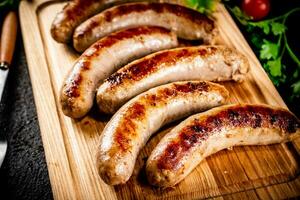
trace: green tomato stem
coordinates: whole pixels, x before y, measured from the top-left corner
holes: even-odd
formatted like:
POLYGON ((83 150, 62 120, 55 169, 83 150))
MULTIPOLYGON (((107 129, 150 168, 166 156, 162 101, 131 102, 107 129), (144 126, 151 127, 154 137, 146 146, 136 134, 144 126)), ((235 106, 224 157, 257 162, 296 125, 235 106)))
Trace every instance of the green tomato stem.
MULTIPOLYGON (((282 36, 285 33, 285 29, 284 32, 279 35, 279 39, 277 43, 278 46, 280 46, 281 43, 281 40, 282 40, 282 36)), ((282 22, 283 25, 285 25, 286 19, 287 19, 287 17, 285 17, 282 22)), ((284 47, 285 48, 285 47, 284 47)), ((285 50, 285 49, 284 50, 285 50)), ((282 54, 283 55, 283 54, 282 54)), ((282 56, 281 57, 282 57, 282 56)))
POLYGON ((297 65, 300 70, 300 61, 294 53, 290 47, 287 40, 286 34, 284 34, 285 48, 286 46, 287 51, 292 59, 297 65))
POLYGON ((235 15, 234 9, 229 6, 226 6, 231 12, 232 13, 234 14, 236 18, 242 25, 246 26, 249 22, 245 19, 244 19, 237 15, 235 15))
POLYGON ((299 8, 295 8, 284 14, 277 17, 276 17, 269 19, 257 22, 248 22, 249 25, 254 25, 266 23, 273 22, 280 19, 284 19, 284 20, 290 15, 295 12, 300 11, 300 6, 299 8))
POLYGON ((279 46, 280 46, 282 38, 282 34, 283 36, 282 32, 279 36, 279 38, 277 44, 279 46))
POLYGON ((286 46, 284 45, 281 53, 279 59, 280 57, 280 61, 281 60, 285 52, 286 48, 286 46))

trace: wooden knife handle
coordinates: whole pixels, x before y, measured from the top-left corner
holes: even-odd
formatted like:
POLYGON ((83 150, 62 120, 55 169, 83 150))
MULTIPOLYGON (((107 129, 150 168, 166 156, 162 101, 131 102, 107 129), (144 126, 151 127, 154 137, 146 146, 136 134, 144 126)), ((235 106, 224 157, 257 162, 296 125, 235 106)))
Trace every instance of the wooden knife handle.
POLYGON ((0 47, 0 68, 5 69, 7 69, 11 63, 15 46, 16 37, 17 33, 17 17, 15 11, 10 11, 6 16, 4 19, 2 29, 0 47))

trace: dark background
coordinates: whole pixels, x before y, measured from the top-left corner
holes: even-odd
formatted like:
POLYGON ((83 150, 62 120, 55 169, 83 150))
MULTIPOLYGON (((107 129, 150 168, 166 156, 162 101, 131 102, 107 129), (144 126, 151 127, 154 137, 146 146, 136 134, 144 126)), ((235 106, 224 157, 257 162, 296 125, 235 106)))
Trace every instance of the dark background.
POLYGON ((8 141, 8 145, 7 154, 0 170, 0 199, 38 199, 52 199, 52 195, 42 143, 32 91, 27 65, 21 38, 19 33, 12 67, 8 77, 2 103, 0 103, 0 134, 6 134, 8 141))
MULTIPOLYGON (((47 169, 42 142, 41 140, 37 117, 28 70, 20 32, 19 31, 13 65, 9 74, 2 102, 0 104, 0 134, 5 134, 8 140, 8 148, 6 157, 0 171, 0 199, 53 199, 47 169)), ((288 22, 288 37, 292 48, 295 49, 299 58, 299 40, 300 32, 299 25, 300 15, 292 17, 288 22)), ((276 13, 282 13, 286 10, 292 7, 299 6, 299 0, 289 0, 287 1, 273 1, 273 11, 276 13)), ((285 94, 286 88, 280 88, 279 90, 289 107, 296 114, 300 117, 300 100, 297 104, 288 102, 288 96, 285 94)), ((1 22, 3 13, 0 13, 0 20, 1 22)))

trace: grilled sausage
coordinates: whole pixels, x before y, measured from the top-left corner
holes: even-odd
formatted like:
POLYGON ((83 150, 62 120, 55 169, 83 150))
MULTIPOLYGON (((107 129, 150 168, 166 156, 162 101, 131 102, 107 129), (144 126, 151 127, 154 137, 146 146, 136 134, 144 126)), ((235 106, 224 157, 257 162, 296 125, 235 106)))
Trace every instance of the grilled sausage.
POLYGON ((105 36, 117 30, 130 27, 134 27, 144 25, 151 25, 164 27, 173 31, 181 38, 193 40, 202 40, 206 43, 212 42, 218 31, 217 30, 213 20, 210 19, 204 15, 196 11, 179 5, 164 3, 129 3, 110 8, 87 20, 75 29, 73 40, 74 48, 78 51, 82 51, 88 47, 100 38, 105 36))
POLYGON ((62 11, 57 14, 52 24, 51 29, 51 34, 54 39, 58 42, 63 43, 67 43, 71 41, 74 30, 77 26, 90 17, 95 14, 101 11, 105 6, 104 0, 75 0, 70 2, 64 7, 62 11))
POLYGON ((238 81, 243 79, 249 67, 248 60, 241 54, 235 50, 221 46, 200 46, 198 47, 187 47, 161 51, 145 57, 133 62, 122 68, 105 80, 103 84, 98 88, 97 95, 97 100, 100 110, 106 113, 113 113, 128 100, 150 88, 173 81, 196 80, 218 81, 233 80, 238 81))
POLYGON ((113 116, 104 129, 101 135, 99 153, 97 159, 97 166, 101 177, 108 185, 113 185, 125 183, 129 179, 132 174, 137 156, 142 147, 144 146, 151 135, 164 125, 170 122, 186 116, 190 114, 211 108, 223 104, 228 95, 228 91, 223 86, 213 83, 197 81, 191 82, 180 82, 172 83, 154 88, 134 98, 126 104, 113 116))
POLYGON ((288 141, 300 136, 300 122, 292 113, 284 109, 263 105, 232 105, 215 108, 203 113, 194 115, 185 120, 173 129, 166 135, 162 139, 152 152, 146 164, 146 172, 149 182, 153 185, 161 187, 172 187, 183 179, 206 157, 223 149, 239 145, 264 145, 288 141))
POLYGON ((66 5, 61 12, 57 14, 52 24, 51 29, 51 33, 53 38, 58 42, 63 43, 67 43, 71 41, 75 28, 83 22, 90 17, 111 6, 115 4, 119 4, 121 3, 137 1, 138 0, 80 0, 73 0, 66 5))
POLYGON ((85 115, 89 111, 92 106, 97 86, 98 88, 100 82, 106 78, 121 66, 135 59, 156 51, 174 47, 178 45, 178 42, 175 34, 166 29, 159 27, 139 27, 118 32, 104 38, 97 42, 84 52, 82 56, 77 60, 63 85, 60 98, 62 107, 64 114, 73 118, 79 118, 85 115))

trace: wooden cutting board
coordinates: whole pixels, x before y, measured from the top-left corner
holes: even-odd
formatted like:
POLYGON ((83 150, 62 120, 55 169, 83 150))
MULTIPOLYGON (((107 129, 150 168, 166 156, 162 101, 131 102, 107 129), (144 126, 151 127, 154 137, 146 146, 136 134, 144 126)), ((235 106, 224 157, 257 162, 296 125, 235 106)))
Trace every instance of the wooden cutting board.
MULTIPOLYGON (((204 161, 183 181, 174 188, 165 190, 158 190, 148 185, 144 173, 143 167, 147 157, 162 136, 170 130, 177 122, 164 128, 150 140, 140 154, 132 177, 129 182, 124 185, 112 187, 105 184, 98 176, 95 165, 95 155, 101 133, 109 117, 103 116, 94 109, 89 115, 81 120, 73 120, 63 115, 58 102, 59 90, 66 74, 71 68, 74 61, 79 55, 71 48, 66 45, 56 43, 50 36, 50 26, 54 17, 64 4, 56 1, 37 0, 33 1, 21 1, 20 10, 21 27, 34 95, 42 137, 53 194, 55 199, 151 199, 194 199, 214 197, 222 198, 253 198, 274 199, 300 196, 299 164, 300 140, 291 143, 263 146, 236 147, 229 150, 224 150, 211 156, 204 161)), ((225 8, 220 4, 215 15, 221 34, 221 43, 234 47, 246 55, 250 62, 251 69, 246 81, 240 84, 231 82, 224 84, 230 92, 230 102, 264 103, 279 106, 286 107, 283 101, 252 51, 225 8)))

